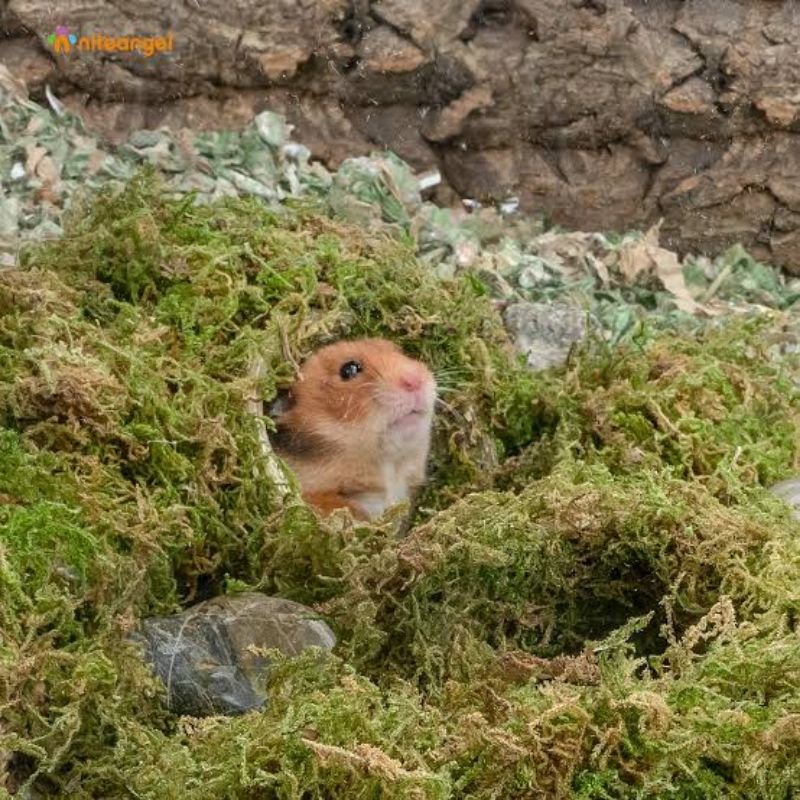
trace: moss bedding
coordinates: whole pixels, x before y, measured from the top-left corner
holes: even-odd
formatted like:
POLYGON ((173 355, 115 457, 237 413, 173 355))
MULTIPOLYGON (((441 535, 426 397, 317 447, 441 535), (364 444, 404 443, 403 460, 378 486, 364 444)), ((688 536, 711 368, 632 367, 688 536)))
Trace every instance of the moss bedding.
POLYGON ((146 173, 123 190, 74 209, 63 240, 26 250, 21 269, 0 271, 0 793, 26 785, 38 795, 89 798, 645 798, 789 798, 800 790, 800 529, 765 486, 797 470, 800 453, 796 360, 775 354, 787 317, 776 314, 730 321, 684 337, 642 333, 622 349, 588 341, 563 369, 533 376, 513 357, 493 306, 476 280, 438 281, 413 258, 411 245, 346 227, 299 205, 276 213, 243 199, 207 205, 167 197, 146 173), (319 345, 342 335, 386 335, 433 365, 443 389, 431 482, 405 540, 394 537, 393 522, 357 527, 341 517, 319 522, 298 499, 274 486, 246 401, 256 390, 267 401, 292 377, 292 366, 319 345), (139 618, 245 585, 316 605, 341 637, 334 655, 281 661, 270 679, 268 709, 237 718, 179 719, 164 711, 161 689, 123 639, 139 618))

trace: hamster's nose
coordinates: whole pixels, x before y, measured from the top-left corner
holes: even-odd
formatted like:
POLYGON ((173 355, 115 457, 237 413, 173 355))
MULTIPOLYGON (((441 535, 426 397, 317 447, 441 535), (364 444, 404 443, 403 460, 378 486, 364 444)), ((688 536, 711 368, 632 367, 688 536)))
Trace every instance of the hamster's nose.
POLYGON ((416 392, 423 386, 423 377, 419 372, 413 371, 415 372, 407 372, 401 375, 399 379, 400 387, 410 392, 416 392))

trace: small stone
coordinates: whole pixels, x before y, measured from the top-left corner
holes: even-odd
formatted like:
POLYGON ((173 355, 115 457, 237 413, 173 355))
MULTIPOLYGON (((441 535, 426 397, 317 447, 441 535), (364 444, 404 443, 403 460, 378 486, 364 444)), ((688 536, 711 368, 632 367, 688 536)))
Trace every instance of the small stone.
POLYGON ((335 644, 334 634, 324 622, 312 618, 313 611, 293 601, 252 593, 243 594, 219 597, 203 602, 175 615, 145 619, 132 639, 143 644, 145 656, 166 686, 168 707, 175 713, 196 716, 219 714, 234 715, 262 707, 265 700, 264 687, 270 668, 269 660, 253 650, 276 649, 289 656, 295 656, 311 646, 330 650, 335 644))
POLYGON ((783 481, 770 487, 770 491, 792 508, 792 515, 795 519, 800 520, 800 477, 795 477, 783 481))
POLYGON ((521 302, 508 305, 503 315, 505 325, 513 337, 517 351, 526 356, 528 366, 535 370, 539 370, 562 365, 566 360, 571 347, 586 336, 584 313, 580 308, 571 305, 521 302))

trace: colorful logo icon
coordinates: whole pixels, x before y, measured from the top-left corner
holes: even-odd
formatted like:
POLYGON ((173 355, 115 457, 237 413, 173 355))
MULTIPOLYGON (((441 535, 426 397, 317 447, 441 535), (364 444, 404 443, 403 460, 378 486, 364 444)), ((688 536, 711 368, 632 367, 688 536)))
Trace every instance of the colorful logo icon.
POLYGON ((49 35, 46 40, 56 54, 60 53, 69 54, 74 50, 86 53, 103 52, 116 53, 130 53, 135 52, 147 58, 152 58, 156 53, 173 52, 173 34, 171 30, 164 35, 111 35, 96 32, 89 34, 78 36, 71 34, 66 26, 61 25, 56 28, 55 33, 49 35))
POLYGON ((62 52, 67 53, 71 52, 72 46, 76 44, 77 38, 75 34, 70 34, 66 26, 57 26, 55 33, 50 35, 47 40, 52 47, 55 53, 62 52))

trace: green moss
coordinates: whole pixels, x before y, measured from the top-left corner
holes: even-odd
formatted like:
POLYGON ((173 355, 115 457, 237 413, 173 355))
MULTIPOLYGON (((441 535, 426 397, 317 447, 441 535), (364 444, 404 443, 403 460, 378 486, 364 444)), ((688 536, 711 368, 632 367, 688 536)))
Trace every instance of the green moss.
POLYGON ((441 704, 427 703, 404 682, 383 691, 332 656, 322 662, 313 654, 283 664, 272 677, 268 709, 234 719, 184 720, 176 734, 165 735, 127 723, 115 751, 114 768, 97 760, 84 766, 84 784, 116 796, 122 774, 139 797, 291 797, 302 791, 311 797, 480 798, 531 796, 596 798, 605 797, 780 797, 797 787, 797 713, 798 641, 786 628, 754 627, 735 623, 723 602, 708 615, 702 656, 688 636, 672 645, 676 667, 663 667, 653 674, 642 673, 642 661, 632 658, 624 636, 611 637, 577 658, 563 661, 560 677, 546 679, 548 662, 514 652, 486 665, 478 681, 450 683, 441 704), (759 683, 774 687, 774 692, 761 703, 741 699, 740 688, 759 683), (749 666, 747 679, 709 680, 708 672, 749 666), (758 652, 769 640, 772 654, 765 659, 758 652), (687 692, 694 696, 686 708, 687 692))
POLYGON ((730 484, 768 485, 798 466, 798 436, 796 421, 790 410, 796 406, 797 393, 792 376, 795 366, 789 361, 777 366, 768 356, 767 330, 780 318, 764 316, 733 321, 721 329, 711 329, 696 338, 667 337, 644 343, 642 347, 583 361, 569 376, 570 387, 581 399, 575 410, 580 416, 581 443, 580 457, 599 460, 619 471, 632 471, 643 467, 668 468, 678 478, 695 479, 722 494, 730 484))
MULTIPOLYGON (((411 533, 405 541, 362 556, 343 576, 344 592, 324 607, 339 626, 349 659, 377 679, 389 669, 423 681, 428 690, 454 676, 469 676, 476 653, 492 648, 516 647, 546 656, 571 651, 639 614, 656 609, 669 597, 672 619, 681 629, 708 610, 723 595, 733 599, 740 613, 751 619, 771 609, 794 615, 800 610, 795 578, 800 568, 799 528, 769 495, 739 509, 728 509, 698 484, 690 484, 645 471, 634 477, 616 477, 605 468, 566 464, 550 477, 534 482, 517 495, 486 492, 471 495, 411 533)), ((665 644, 652 634, 644 643, 657 653, 665 644)))
POLYGON ((800 643, 796 634, 800 548, 797 524, 764 487, 798 469, 797 364, 774 351, 784 317, 741 318, 682 335, 644 333, 622 349, 589 340, 562 370, 533 375, 514 357, 494 307, 473 280, 440 281, 414 259, 410 246, 337 223, 300 204, 276 213, 242 199, 203 206, 167 196, 147 174, 75 211, 62 240, 27 250, 23 269, 0 271, 0 786, 7 752, 8 787, 27 778, 41 794, 82 798, 454 798, 547 797, 784 798, 800 790, 800 643), (397 540, 392 519, 371 525, 316 518, 291 491, 285 499, 273 483, 247 402, 256 393, 268 400, 292 378, 292 364, 335 337, 385 335, 432 365, 441 388, 431 479, 408 537, 397 540), (251 586, 317 605, 340 634, 335 655, 282 660, 270 680, 268 708, 236 719, 179 720, 164 712, 158 685, 122 640, 140 618, 188 604, 227 586, 251 586))

